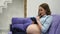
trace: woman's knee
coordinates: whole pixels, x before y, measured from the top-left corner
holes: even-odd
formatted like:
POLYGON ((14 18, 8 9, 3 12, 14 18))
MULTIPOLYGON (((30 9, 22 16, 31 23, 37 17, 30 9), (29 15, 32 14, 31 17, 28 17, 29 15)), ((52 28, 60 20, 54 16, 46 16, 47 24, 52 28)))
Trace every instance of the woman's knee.
POLYGON ((40 30, 37 24, 32 24, 28 26, 26 30, 27 33, 40 33, 40 30))

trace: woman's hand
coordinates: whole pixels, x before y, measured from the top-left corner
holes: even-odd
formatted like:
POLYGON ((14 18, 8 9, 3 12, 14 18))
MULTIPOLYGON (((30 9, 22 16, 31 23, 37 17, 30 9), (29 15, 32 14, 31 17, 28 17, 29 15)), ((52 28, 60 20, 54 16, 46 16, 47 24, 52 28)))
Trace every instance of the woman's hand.
POLYGON ((36 18, 37 21, 40 21, 40 17, 38 15, 36 18))

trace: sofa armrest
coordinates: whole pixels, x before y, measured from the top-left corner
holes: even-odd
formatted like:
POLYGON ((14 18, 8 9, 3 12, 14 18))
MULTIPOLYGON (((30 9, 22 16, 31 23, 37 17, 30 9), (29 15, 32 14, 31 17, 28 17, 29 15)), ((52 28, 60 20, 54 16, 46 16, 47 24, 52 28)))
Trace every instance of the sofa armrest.
POLYGON ((24 18, 12 18, 12 24, 23 24, 24 20, 24 18))
POLYGON ((25 25, 21 24, 15 24, 13 25, 12 26, 12 32, 15 28, 15 30, 20 31, 25 31, 24 27, 23 26, 25 25))

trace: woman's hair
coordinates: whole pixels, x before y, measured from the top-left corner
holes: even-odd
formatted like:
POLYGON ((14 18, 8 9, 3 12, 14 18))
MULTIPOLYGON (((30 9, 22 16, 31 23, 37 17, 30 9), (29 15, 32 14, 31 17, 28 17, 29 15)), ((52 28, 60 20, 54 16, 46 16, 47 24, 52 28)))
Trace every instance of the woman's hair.
POLYGON ((48 4, 46 3, 44 3, 38 6, 44 8, 45 11, 46 9, 46 14, 49 15, 51 15, 51 12, 48 4))

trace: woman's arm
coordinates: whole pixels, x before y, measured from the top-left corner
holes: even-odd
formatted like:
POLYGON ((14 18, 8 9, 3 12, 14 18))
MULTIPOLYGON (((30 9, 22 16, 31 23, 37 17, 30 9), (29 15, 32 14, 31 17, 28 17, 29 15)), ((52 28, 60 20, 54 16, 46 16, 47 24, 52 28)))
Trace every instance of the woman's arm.
POLYGON ((43 27, 41 27, 42 25, 40 22, 40 17, 38 16, 36 17, 37 23, 40 29, 43 27))
POLYGON ((40 19, 39 17, 36 17, 37 22, 39 27, 41 30, 41 31, 45 33, 49 28, 49 26, 50 26, 52 21, 52 17, 50 16, 43 25, 41 24, 40 19))

